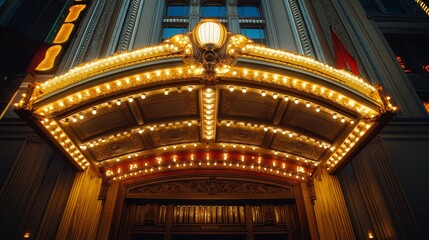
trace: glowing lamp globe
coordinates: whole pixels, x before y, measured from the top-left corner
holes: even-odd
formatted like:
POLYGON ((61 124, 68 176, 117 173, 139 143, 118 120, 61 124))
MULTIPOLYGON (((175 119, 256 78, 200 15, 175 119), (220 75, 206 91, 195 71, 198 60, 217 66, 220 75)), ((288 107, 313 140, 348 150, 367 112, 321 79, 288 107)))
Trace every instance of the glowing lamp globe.
POLYGON ((214 19, 204 19, 197 24, 193 31, 193 36, 194 40, 200 48, 205 49, 216 49, 221 47, 224 43, 226 39, 227 31, 225 27, 218 20, 214 19))

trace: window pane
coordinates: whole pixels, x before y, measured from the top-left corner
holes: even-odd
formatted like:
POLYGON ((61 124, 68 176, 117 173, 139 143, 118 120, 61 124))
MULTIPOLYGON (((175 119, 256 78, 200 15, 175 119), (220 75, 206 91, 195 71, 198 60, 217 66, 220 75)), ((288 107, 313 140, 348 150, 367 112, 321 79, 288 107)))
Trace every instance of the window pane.
POLYGON ((395 14, 399 14, 404 13, 404 9, 401 6, 397 0, 381 0, 381 1, 383 5, 389 13, 395 14))
POLYGON ((265 32, 263 28, 241 28, 241 34, 242 34, 258 43, 265 43, 265 32))
POLYGON ((367 13, 370 14, 381 13, 381 11, 378 6, 375 2, 374 0, 360 0, 361 4, 367 13))
POLYGON ((256 5, 243 5, 245 6, 240 6, 238 7, 238 11, 239 17, 256 18, 261 16, 260 13, 259 7, 256 5))
POLYGON ((209 6, 202 6, 201 9, 201 16, 204 17, 225 17, 226 15, 226 10, 224 6, 213 6, 207 5, 209 6))
POLYGON ((188 17, 189 15, 189 6, 184 6, 184 17, 188 17))
POLYGON ((166 16, 177 17, 185 17, 189 16, 189 6, 177 5, 170 5, 172 6, 168 6, 167 9, 166 16))
POLYGON ((385 34, 386 39, 394 52, 401 67, 405 72, 410 73, 428 73, 429 65, 429 36, 426 34, 385 34))
POLYGON ((162 39, 166 39, 178 34, 182 34, 187 32, 187 27, 165 27, 167 26, 163 27, 162 38, 162 39))

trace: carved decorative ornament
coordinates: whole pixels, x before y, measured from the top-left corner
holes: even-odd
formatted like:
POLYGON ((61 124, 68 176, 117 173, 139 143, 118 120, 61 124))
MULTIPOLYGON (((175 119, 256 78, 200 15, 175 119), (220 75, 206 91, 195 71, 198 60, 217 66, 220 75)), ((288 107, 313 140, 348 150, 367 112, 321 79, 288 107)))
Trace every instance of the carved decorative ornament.
POLYGON ((287 188, 259 183, 241 181, 225 180, 214 178, 209 179, 192 180, 169 182, 135 187, 128 190, 129 193, 152 193, 150 194, 163 193, 173 194, 182 193, 195 193, 199 194, 203 193, 208 194, 258 194, 281 193, 292 193, 292 188, 287 188))

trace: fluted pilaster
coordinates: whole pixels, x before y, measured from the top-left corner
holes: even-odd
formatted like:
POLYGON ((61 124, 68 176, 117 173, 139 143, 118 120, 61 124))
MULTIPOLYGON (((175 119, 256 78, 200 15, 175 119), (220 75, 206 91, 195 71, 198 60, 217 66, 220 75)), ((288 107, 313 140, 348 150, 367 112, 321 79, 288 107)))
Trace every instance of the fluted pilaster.
POLYGON ((315 177, 314 182, 316 197, 314 208, 316 218, 319 231, 320 239, 327 239, 331 240, 336 239, 347 239, 351 240, 355 238, 354 232, 350 218, 339 181, 338 180, 337 176, 328 174, 327 172, 323 170, 315 177))
POLYGON ((101 179, 92 172, 93 171, 89 169, 84 172, 77 173, 75 179, 61 222, 59 229, 57 233, 56 239, 95 239, 100 215, 101 213, 101 200, 98 199, 101 183, 101 179))

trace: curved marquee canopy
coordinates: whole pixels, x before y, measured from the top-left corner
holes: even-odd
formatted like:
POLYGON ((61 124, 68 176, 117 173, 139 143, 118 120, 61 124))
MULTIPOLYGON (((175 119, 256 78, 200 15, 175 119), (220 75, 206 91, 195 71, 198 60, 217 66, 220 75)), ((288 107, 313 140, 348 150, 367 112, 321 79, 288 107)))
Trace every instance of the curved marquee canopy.
POLYGON ((305 180, 317 167, 324 167, 331 172, 335 172, 346 163, 369 141, 393 115, 395 109, 381 93, 379 87, 375 87, 349 72, 337 69, 308 57, 256 44, 244 36, 229 34, 219 22, 207 20, 198 25, 199 29, 186 35, 177 35, 159 45, 121 53, 83 64, 42 83, 33 82, 15 110, 25 119, 79 170, 91 166, 113 180, 120 180, 136 176, 179 169, 217 168, 222 169, 236 168, 305 180), (201 25, 205 22, 213 23, 208 30, 201 25))

